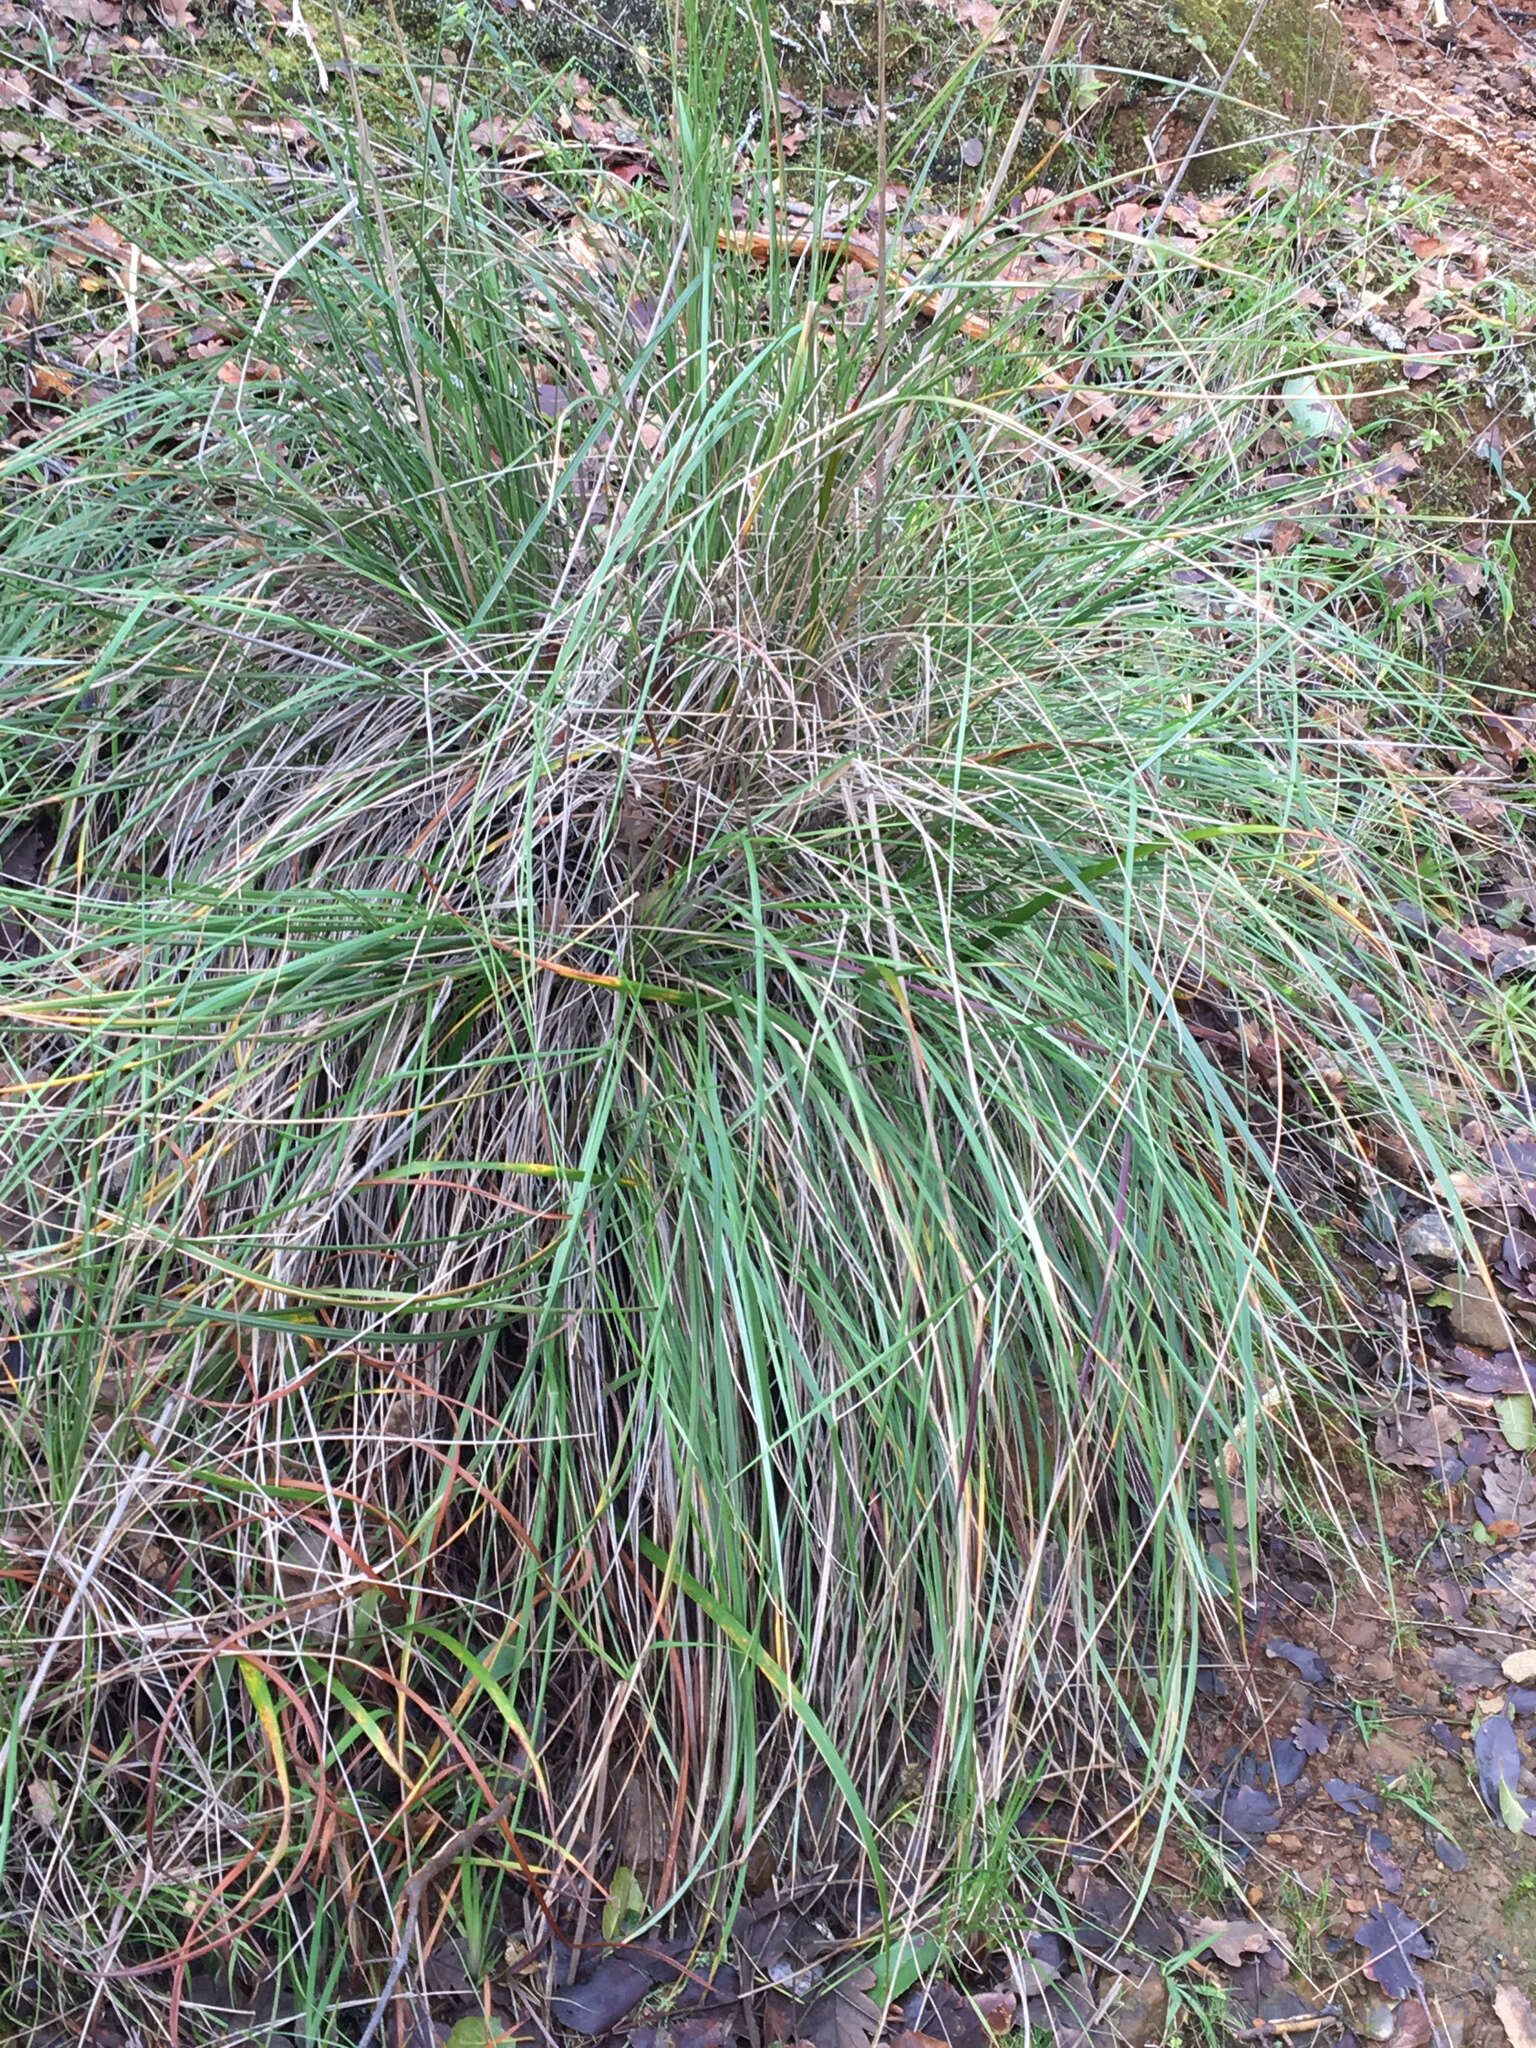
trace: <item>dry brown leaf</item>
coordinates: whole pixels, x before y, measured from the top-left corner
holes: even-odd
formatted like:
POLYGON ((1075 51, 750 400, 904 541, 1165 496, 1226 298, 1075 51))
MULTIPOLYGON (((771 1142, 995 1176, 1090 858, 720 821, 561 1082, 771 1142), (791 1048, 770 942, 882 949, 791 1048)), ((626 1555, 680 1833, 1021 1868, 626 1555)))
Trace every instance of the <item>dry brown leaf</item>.
POLYGON ((132 246, 120 232, 99 214, 93 214, 88 220, 68 226, 55 238, 54 251, 68 266, 77 268, 92 262, 123 264, 129 260, 132 246))
POLYGON ((1065 402, 1067 413, 1075 430, 1083 437, 1090 435, 1098 424, 1115 417, 1116 409, 1113 399, 1103 390, 1079 389, 1070 393, 1065 402))
POLYGON ((72 347, 76 358, 85 368, 111 373, 119 371, 128 360, 133 348, 133 333, 125 321, 108 333, 80 337, 72 347))
POLYGON ((72 371, 44 363, 30 365, 28 373, 28 396, 33 403, 56 404, 66 403, 77 395, 81 381, 72 371))
POLYGON ((86 28, 115 29, 121 26, 122 8, 119 0, 48 0, 48 12, 52 15, 86 28))
POLYGON ((984 38, 990 40, 997 30, 1002 10, 990 0, 958 0, 954 6, 943 5, 943 0, 937 0, 945 12, 951 12, 958 24, 972 29, 984 38))
POLYGON ((1442 793, 1442 806, 1472 831, 1493 830, 1505 820, 1506 806, 1503 800, 1489 796, 1464 783, 1453 783, 1442 793))
POLYGON ((507 156, 518 162, 531 161, 543 156, 542 146, 519 131, 508 116, 497 113, 477 123, 469 132, 468 139, 472 147, 499 156, 507 156))
POLYGON ((1249 178, 1248 190, 1251 195, 1257 197, 1277 192, 1293 194, 1299 187, 1299 170, 1295 159, 1286 153, 1275 156, 1249 178))
POLYGON ((259 138, 281 140, 293 148, 305 151, 316 148, 316 138, 310 129, 295 116, 285 115, 274 119, 254 121, 244 124, 244 134, 259 138))
POLYGON ((12 291, 0 306, 0 340, 11 342, 23 340, 38 323, 41 316, 41 301, 37 286, 28 280, 12 291))
POLYGON ((1183 1922, 1191 1947, 1204 1944, 1223 1962, 1237 1969, 1246 1956, 1264 1954, 1273 1946, 1270 1931, 1257 1922, 1200 1917, 1183 1922))
POLYGON ((1500 1984, 1494 1995, 1494 2009, 1503 2027, 1511 2048, 1536 2048, 1536 2011, 1529 1997, 1515 1984, 1507 1980, 1500 1984))
POLYGON ((216 373, 218 382, 228 385, 236 385, 251 381, 281 379, 282 372, 276 365, 256 357, 238 359, 229 356, 219 367, 216 373))

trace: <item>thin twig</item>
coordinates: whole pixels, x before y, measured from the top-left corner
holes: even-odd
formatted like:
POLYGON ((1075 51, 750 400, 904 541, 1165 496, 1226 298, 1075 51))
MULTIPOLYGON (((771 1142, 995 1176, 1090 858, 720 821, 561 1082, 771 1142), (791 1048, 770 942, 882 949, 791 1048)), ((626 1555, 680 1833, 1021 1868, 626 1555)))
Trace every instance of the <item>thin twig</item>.
POLYGON ((490 1810, 452 1835, 403 1886, 401 1896, 407 1908, 388 1975, 357 2047, 369 2048, 381 2025, 407 1963, 414 1938, 423 1894, 436 1877, 481 1835, 507 1817, 518 1795, 516 1791, 507 1794, 490 1810))
POLYGON ((1326 2006, 1315 2013, 1268 2021, 1260 2021, 1249 2027, 1231 2031, 1228 2038, 1237 2041, 1262 2041, 1286 2038, 1290 2036, 1318 2030, 1339 2023, 1338 2007, 1326 2006))
POLYGON ((1035 65, 1028 90, 1013 124, 979 212, 978 225, 983 224, 995 211, 1018 148, 1032 115, 1069 14, 1071 0, 1058 0, 1058 5, 1035 65))

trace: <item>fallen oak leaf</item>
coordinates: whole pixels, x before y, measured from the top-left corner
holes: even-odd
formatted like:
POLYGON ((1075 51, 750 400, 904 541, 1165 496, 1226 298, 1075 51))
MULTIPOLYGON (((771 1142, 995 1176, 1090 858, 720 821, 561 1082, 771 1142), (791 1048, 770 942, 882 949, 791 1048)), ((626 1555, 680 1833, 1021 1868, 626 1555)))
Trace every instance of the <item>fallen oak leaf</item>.
POLYGON ((86 368, 111 373, 119 371, 133 353, 135 338, 132 328, 125 322, 107 333, 82 336, 72 346, 77 360, 86 368))
POLYGON ((1422 1924, 1415 1921, 1389 1900, 1369 1914, 1354 1931, 1356 1944, 1368 1951, 1363 1973, 1391 1999, 1403 1999, 1422 1991, 1423 1981, 1414 1964, 1414 1958, 1430 1960, 1434 1952, 1426 1939, 1422 1924))
POLYGON ((1182 1921, 1192 1951, 1207 1951, 1234 1969, 1239 1968, 1245 1957, 1267 1953, 1273 1945, 1271 1931, 1256 1922, 1245 1920, 1222 1920, 1203 1916, 1182 1921))

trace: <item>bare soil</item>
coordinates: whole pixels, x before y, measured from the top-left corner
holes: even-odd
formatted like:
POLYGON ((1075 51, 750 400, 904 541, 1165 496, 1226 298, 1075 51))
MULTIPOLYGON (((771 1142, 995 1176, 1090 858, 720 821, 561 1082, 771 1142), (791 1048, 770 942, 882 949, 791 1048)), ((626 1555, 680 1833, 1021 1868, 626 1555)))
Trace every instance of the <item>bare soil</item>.
POLYGON ((1375 166, 1392 170, 1410 184, 1432 184, 1446 191, 1493 230, 1536 248, 1536 12, 1483 0, 1347 0, 1340 10, 1352 64, 1381 122, 1370 145, 1375 166))

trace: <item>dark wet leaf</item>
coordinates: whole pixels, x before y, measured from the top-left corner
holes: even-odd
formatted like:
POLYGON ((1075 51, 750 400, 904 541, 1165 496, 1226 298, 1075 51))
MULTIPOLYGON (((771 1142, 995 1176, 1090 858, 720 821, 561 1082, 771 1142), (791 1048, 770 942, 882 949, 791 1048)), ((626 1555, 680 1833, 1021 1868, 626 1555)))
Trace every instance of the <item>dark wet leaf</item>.
POLYGON ((1431 1838, 1431 1845, 1433 1852, 1442 1865, 1453 1872, 1464 1872, 1468 1866, 1468 1859, 1464 1851, 1458 1846, 1443 1836, 1436 1835, 1431 1838))
POLYGON ((1520 1745, 1512 1724, 1504 1713, 1487 1716, 1478 1728, 1473 1747, 1479 1788, 1485 1803, 1496 1818, 1504 1820, 1507 1803, 1501 1796, 1501 1786, 1507 1787, 1510 1794, 1516 1794, 1521 1767, 1520 1745))
POLYGON ((561 2026, 577 2033, 595 2035, 609 2031, 629 2014, 652 1986, 652 1975, 621 1956, 609 1955, 573 1983, 559 1985, 550 1997, 551 2014, 561 2026))
POLYGON ((1487 1157, 1490 1165, 1521 1178, 1536 1178, 1536 1138, 1513 1136, 1496 1139, 1487 1147, 1487 1157))
POLYGON ((1366 1837, 1366 1857, 1384 1887, 1391 1892, 1400 1891, 1404 1878, 1403 1868, 1392 1853, 1390 1838, 1380 1830, 1371 1830, 1366 1837))
POLYGON ((1448 1456, 1448 1446, 1463 1435, 1463 1426, 1448 1407, 1438 1405, 1425 1414, 1394 1410, 1379 1419, 1376 1436, 1376 1450, 1383 1461, 1403 1469, 1423 1467, 1435 1470, 1448 1456))
POLYGON ((1266 1645, 1266 1653, 1271 1657, 1287 1661, 1309 1685, 1326 1683, 1331 1677, 1331 1670, 1325 1659, 1316 1651, 1304 1646, 1272 1638, 1266 1645))
POLYGON ((1251 1839, 1268 1832, 1277 1824, 1280 1811, 1278 1801, 1255 1786, 1238 1786, 1222 1802, 1221 1817, 1224 1828, 1241 1837, 1251 1839))
POLYGON ((1429 1733, 1434 1740, 1447 1754, 1459 1759, 1462 1753, 1462 1745, 1460 1737, 1442 1720, 1437 1719, 1429 1724, 1429 1733))
POLYGON ((775 1965, 788 1961, 797 1971, 810 1963, 825 1945, 825 1938, 816 1932, 811 1922, 793 1908, 777 1904, 770 1899, 761 1902, 738 1919, 733 1930, 733 1937, 738 1947, 765 1977, 774 1973, 775 1965))
POLYGON ((1279 2022, 1313 2016, 1317 2013, 1317 2006, 1303 1997, 1291 1986, 1283 1986, 1261 2000, 1255 2012, 1255 2022, 1279 2022))
POLYGON ((1090 1864, 1078 1863, 1066 1879, 1066 1890, 1079 1906, 1085 1926, 1098 1936, 1113 1942, 1125 1935, 1135 1914, 1136 1904, 1134 1893, 1103 1869, 1090 1864))
POLYGON ((1431 1663, 1439 1675, 1458 1688, 1485 1690, 1497 1687, 1502 1682, 1502 1671, 1498 1662, 1462 1644, 1453 1644, 1437 1648, 1432 1652, 1431 1663))
MULTIPOLYGON (((652 1938, 610 1949, 589 1967, 583 1968, 574 1982, 560 1982, 550 1998, 551 2012, 560 2024, 579 2034, 604 2033, 615 2027, 652 1987, 675 1984, 679 1977, 686 1976, 693 1945, 686 1939, 652 1938)), ((558 1970, 562 1979, 571 1953, 562 1942, 556 1944, 558 1970)))
POLYGON ((1283 1790, 1293 1786, 1300 1777, 1305 1768, 1307 1754, 1295 1740, 1289 1737, 1281 1737, 1273 1743, 1270 1751, 1276 1787, 1283 1790))
POLYGON ((1410 1918, 1393 1902, 1387 1901, 1370 1913, 1355 1931, 1355 1943, 1367 1951, 1366 1975, 1391 1999, 1404 1999, 1422 1990, 1422 1980, 1414 1965, 1413 1958, 1428 1959, 1433 1953, 1420 1923, 1410 1918))
POLYGON ((1373 1793, 1358 1784, 1339 1778, 1331 1778, 1325 1782, 1325 1790, 1330 1798, 1346 1812, 1357 1815, 1368 1811, 1377 1812, 1381 1810, 1381 1802, 1373 1793))
POLYGON ((1303 1717, 1292 1726, 1292 1737, 1297 1747, 1305 1755, 1310 1756, 1327 1753, 1329 1744, 1329 1729, 1324 1723, 1303 1717))
MULTIPOLYGON (((839 1984, 828 1988, 812 2001, 798 2020, 797 2040, 814 2044, 814 2048, 868 2048, 881 2018, 879 2011, 868 1994, 875 1974, 864 1967, 839 1984)), ((953 2048, 980 2048, 980 2043, 956 2042, 953 2048)), ((978 2033, 985 2039, 978 2021, 978 2033)))
POLYGON ((728 1963, 721 1963, 706 1975, 698 1969, 683 1978, 672 1998, 671 2011, 676 2014, 696 2006, 713 2009, 734 2004, 740 1995, 740 1980, 737 1970, 728 1963))

